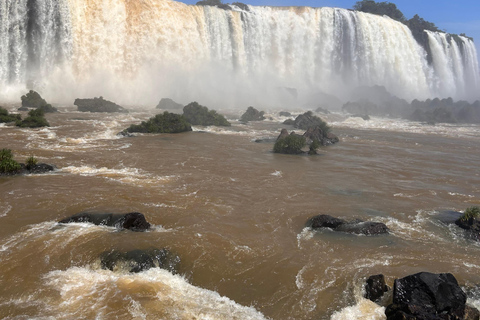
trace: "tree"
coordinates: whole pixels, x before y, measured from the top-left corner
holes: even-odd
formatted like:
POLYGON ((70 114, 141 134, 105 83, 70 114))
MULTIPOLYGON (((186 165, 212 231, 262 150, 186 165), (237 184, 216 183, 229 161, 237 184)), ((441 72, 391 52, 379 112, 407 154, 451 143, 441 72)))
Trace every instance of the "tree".
POLYGON ((378 2, 378 3, 373 0, 363 0, 361 1, 357 1, 353 7, 354 10, 375 14, 380 15, 385 15, 395 20, 405 23, 408 22, 404 15, 397 7, 394 3, 388 2, 378 2))

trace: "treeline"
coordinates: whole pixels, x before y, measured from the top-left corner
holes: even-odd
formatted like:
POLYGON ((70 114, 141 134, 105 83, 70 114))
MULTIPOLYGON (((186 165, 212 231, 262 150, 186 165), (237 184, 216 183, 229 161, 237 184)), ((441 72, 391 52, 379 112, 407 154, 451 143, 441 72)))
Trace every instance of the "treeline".
MULTIPOLYGON (((385 15, 408 26, 412 32, 413 35, 418 42, 422 44, 424 40, 424 30, 436 32, 443 32, 433 23, 425 20, 417 14, 412 18, 408 20, 402 12, 397 7, 394 3, 388 2, 377 2, 373 0, 363 0, 361 1, 357 1, 353 7, 354 10, 375 14, 380 15, 385 15)), ((451 34, 453 40, 459 42, 460 40, 457 34, 451 34)), ((474 38, 468 37, 463 33, 459 35, 472 39, 474 38)))

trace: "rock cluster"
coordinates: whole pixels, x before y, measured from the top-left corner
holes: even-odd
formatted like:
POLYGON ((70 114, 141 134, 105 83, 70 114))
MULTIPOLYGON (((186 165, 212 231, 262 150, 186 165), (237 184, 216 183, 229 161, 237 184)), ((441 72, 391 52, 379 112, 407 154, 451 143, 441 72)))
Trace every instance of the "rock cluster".
POLYGON ((78 107, 78 111, 85 112, 96 112, 117 113, 115 112, 122 113, 128 113, 128 110, 118 105, 113 102, 106 100, 102 97, 96 98, 91 99, 75 99, 74 104, 78 107))
POLYGON ((59 221, 59 223, 63 223, 65 224, 78 222, 82 222, 91 223, 97 225, 102 225, 114 227, 121 229, 126 229, 139 232, 148 230, 151 225, 146 220, 143 214, 138 212, 133 212, 125 214, 104 213, 86 212, 82 212, 72 216, 59 221))

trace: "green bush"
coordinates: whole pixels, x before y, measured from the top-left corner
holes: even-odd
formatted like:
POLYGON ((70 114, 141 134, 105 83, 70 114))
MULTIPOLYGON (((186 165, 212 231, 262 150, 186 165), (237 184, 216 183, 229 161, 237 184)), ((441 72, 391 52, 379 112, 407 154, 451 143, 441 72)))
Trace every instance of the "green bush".
POLYGON ((33 156, 31 156, 26 159, 26 167, 29 171, 30 170, 35 166, 37 165, 38 161, 38 159, 33 156))
POLYGON ((298 154, 303 153, 302 149, 306 144, 306 139, 302 136, 294 134, 291 134, 286 137, 280 139, 275 143, 273 151, 276 153, 293 154, 298 154))
POLYGON ((34 109, 28 112, 29 116, 23 120, 18 120, 16 123, 17 126, 22 127, 28 127, 33 128, 50 126, 48 122, 45 118, 44 116, 45 112, 41 109, 34 109))
POLYGON ((20 170, 21 168, 20 164, 13 159, 13 155, 10 149, 1 149, 0 152, 0 173, 13 173, 20 170))
POLYGON ((140 125, 132 125, 123 132, 131 133, 135 132, 144 133, 177 133, 189 131, 192 131, 191 125, 187 121, 184 116, 172 113, 166 111, 162 114, 159 114, 151 118, 147 121, 143 121, 140 125))
POLYGON ((309 148, 309 154, 312 155, 317 154, 316 150, 320 147, 320 142, 316 139, 314 139, 310 145, 309 148))
POLYGON ((464 213, 460 218, 461 221, 466 222, 472 220, 474 220, 480 218, 480 207, 476 206, 472 206, 472 207, 467 208, 464 213))
POLYGON ((394 3, 386 2, 376 2, 372 0, 363 0, 361 1, 357 1, 353 8, 354 9, 360 11, 374 14, 381 15, 381 16, 386 15, 395 20, 405 23, 407 21, 403 13, 398 9, 394 3))
POLYGON ((0 123, 5 123, 14 122, 18 120, 21 120, 21 116, 18 114, 9 114, 9 112, 5 109, 1 107, 0 108, 0 123))
POLYGON ((231 124, 227 121, 225 117, 219 114, 214 110, 209 111, 207 107, 201 105, 196 102, 192 102, 183 108, 184 115, 187 121, 193 125, 197 125, 208 126, 212 125, 217 126, 231 126, 231 124))

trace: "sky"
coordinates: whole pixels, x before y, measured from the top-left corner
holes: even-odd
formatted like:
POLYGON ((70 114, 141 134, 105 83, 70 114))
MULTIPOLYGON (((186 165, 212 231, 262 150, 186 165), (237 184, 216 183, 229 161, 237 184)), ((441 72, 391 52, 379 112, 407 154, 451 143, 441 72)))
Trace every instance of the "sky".
MULTIPOLYGON (((451 33, 459 34, 464 33, 468 36, 474 38, 478 54, 480 55, 480 0, 393 0, 388 2, 396 3, 398 9, 400 9, 408 20, 417 14, 425 20, 432 22, 441 30, 451 33)), ((224 3, 229 3, 237 1, 256 6, 298 6, 321 7, 336 7, 350 9, 356 2, 355 0, 223 0, 224 3)), ((194 4, 199 0, 183 0, 182 2, 189 4, 194 4)))

